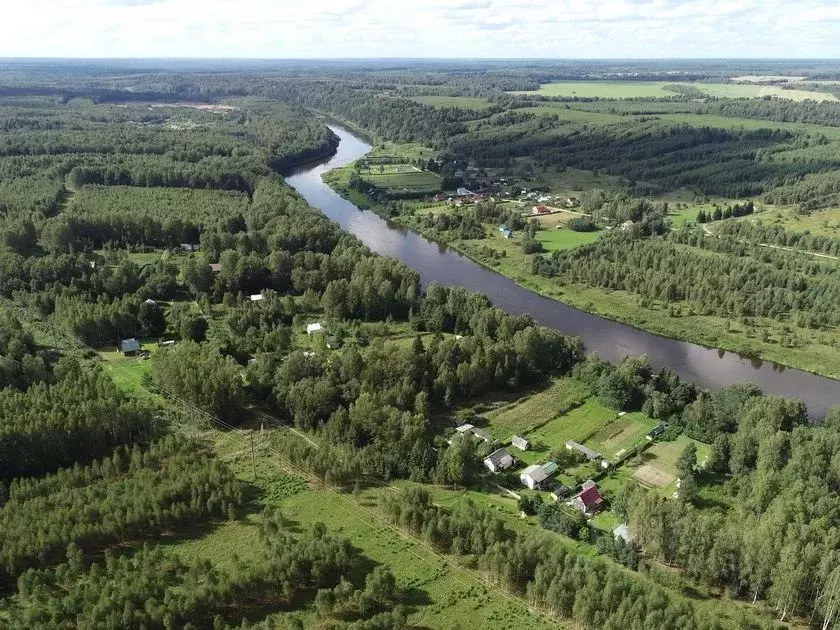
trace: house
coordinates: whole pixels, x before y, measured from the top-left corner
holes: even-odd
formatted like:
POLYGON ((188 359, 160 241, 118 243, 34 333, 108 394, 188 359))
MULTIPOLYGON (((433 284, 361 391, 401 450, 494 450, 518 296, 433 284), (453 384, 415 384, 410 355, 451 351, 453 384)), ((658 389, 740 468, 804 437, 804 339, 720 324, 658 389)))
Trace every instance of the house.
POLYGON ((557 463, 552 461, 544 463, 541 466, 546 477, 550 477, 556 473, 559 468, 557 463))
POLYGON ((514 459, 505 448, 500 448, 492 453, 484 459, 484 464, 487 469, 495 473, 511 467, 514 463, 514 459))
POLYGON ((471 197, 475 194, 473 192, 463 187, 459 187, 456 191, 456 195, 460 197, 471 197))
POLYGON ((576 207, 580 206, 580 200, 575 197, 571 197, 567 198, 565 203, 566 207, 576 207))
POLYGON ((632 537, 628 525, 625 523, 619 525, 613 529, 613 535, 616 540, 621 539, 626 543, 630 544, 632 537))
POLYGON ((632 220, 628 220, 623 223, 622 222, 621 229, 623 231, 629 231, 633 228, 635 224, 632 220))
POLYGON ((195 252, 199 250, 199 245, 194 243, 181 243, 179 248, 183 251, 188 252, 195 252))
POLYGON ((603 507, 604 501, 603 497, 594 481, 589 480, 583 484, 583 490, 571 500, 571 505, 586 515, 592 515, 596 513, 603 507))
POLYGON ((532 214, 537 215, 551 214, 551 209, 547 206, 543 205, 537 205, 532 208, 532 214))
POLYGON ((658 424, 646 434, 646 440, 651 441, 662 435, 667 427, 667 423, 661 422, 658 424))
POLYGON ((219 263, 210 263, 209 267, 213 273, 220 273, 222 270, 222 265, 219 263))
POLYGON ((529 440, 525 437, 517 436, 516 435, 512 437, 511 442, 512 445, 522 451, 526 451, 530 448, 530 444, 529 440))
POLYGON ((140 341, 134 338, 122 340, 120 344, 120 350, 123 354, 127 356, 135 354, 140 351, 141 346, 140 341))
POLYGON ((320 332, 324 329, 323 328, 320 322, 315 322, 317 323, 312 323, 307 325, 307 329, 306 330, 308 335, 320 332))
POLYGON ((154 306, 156 305, 156 301, 150 298, 144 301, 144 303, 150 305, 154 306))
POLYGON ((250 297, 250 301, 254 302, 258 301, 262 301, 264 298, 263 294, 259 293, 257 294, 253 294, 248 297, 250 297))
POLYGON ((447 199, 447 195, 446 194, 441 192, 436 195, 435 194, 434 200, 437 202, 445 201, 447 199))
POLYGON ((538 464, 533 465, 529 466, 520 473, 520 482, 531 490, 537 489, 548 477, 542 467, 538 464))
POLYGON ((511 238, 513 234, 512 230, 505 228, 507 229, 501 230, 503 237, 507 239, 511 238))
POLYGON ((571 440, 566 442, 565 447, 566 445, 567 450, 575 450, 585 455, 589 460, 593 461, 602 459, 602 455, 598 452, 583 445, 571 440))

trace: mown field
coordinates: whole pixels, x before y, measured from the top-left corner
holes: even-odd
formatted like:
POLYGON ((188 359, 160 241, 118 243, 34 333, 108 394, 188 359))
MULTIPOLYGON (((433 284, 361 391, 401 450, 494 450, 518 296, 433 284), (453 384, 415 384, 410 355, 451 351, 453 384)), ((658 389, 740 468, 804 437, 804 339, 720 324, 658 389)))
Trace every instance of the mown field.
POLYGON ((779 225, 792 232, 808 232, 833 237, 840 237, 840 209, 836 208, 817 211, 807 214, 801 214, 793 207, 769 207, 759 214, 741 218, 742 221, 760 222, 765 225, 779 225))
POLYGON ((837 97, 827 92, 820 92, 792 89, 784 89, 780 86, 743 83, 684 83, 661 81, 560 81, 542 85, 536 93, 547 96, 626 99, 631 98, 661 98, 674 96, 676 92, 665 88, 670 85, 679 85, 698 89, 713 97, 724 98, 754 98, 773 97, 792 100, 837 101, 837 97))

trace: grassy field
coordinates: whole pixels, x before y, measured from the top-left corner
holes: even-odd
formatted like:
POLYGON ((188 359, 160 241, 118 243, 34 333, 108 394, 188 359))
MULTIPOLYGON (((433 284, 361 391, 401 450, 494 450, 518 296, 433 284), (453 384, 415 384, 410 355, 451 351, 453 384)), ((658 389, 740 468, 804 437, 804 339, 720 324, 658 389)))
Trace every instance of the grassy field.
POLYGON ((568 97, 575 96, 587 98, 636 98, 673 96, 674 93, 664 89, 665 82, 633 81, 560 81, 542 85, 536 93, 548 96, 559 96, 568 97))
POLYGON ((418 170, 405 164, 402 171, 395 170, 393 165, 387 165, 391 167, 391 172, 379 173, 375 165, 370 173, 362 171, 360 175, 362 179, 369 182, 377 187, 390 191, 398 192, 410 190, 423 190, 436 191, 440 189, 441 179, 437 174, 431 172, 418 170))
POLYGON ((432 95, 428 96, 423 96, 413 97, 411 100, 424 104, 436 107, 453 107, 467 109, 487 109, 491 104, 486 99, 480 98, 449 96, 437 96, 432 95))
POLYGON ((667 85, 682 85, 696 88, 711 96, 721 98, 760 98, 768 96, 793 100, 838 101, 837 97, 827 92, 814 92, 806 90, 784 89, 780 86, 770 85, 727 83, 677 83, 661 81, 622 81, 560 81, 542 85, 536 93, 548 96, 595 98, 644 98, 651 97, 658 98, 674 96, 675 92, 665 89, 667 85))
POLYGON ((553 382, 547 389, 532 394, 485 414, 490 424, 490 432, 501 441, 508 441, 513 434, 522 434, 557 417, 567 410, 584 402, 589 395, 582 384, 570 378, 561 378, 553 382))
POLYGON ((694 443, 697 449, 697 457, 698 465, 702 467, 708 459, 711 449, 709 445, 694 440, 682 434, 676 440, 668 442, 658 441, 642 454, 643 463, 633 471, 633 477, 646 486, 657 489, 666 497, 672 496, 676 489, 676 482, 677 476, 676 461, 684 450, 690 443, 694 443))
POLYGON ((585 444, 600 453, 610 461, 614 461, 622 456, 634 445, 644 440, 646 434, 658 423, 640 412, 633 412, 615 420, 601 429, 585 444))
POLYGON ((536 240, 542 244, 545 250, 549 252, 560 250, 569 249, 593 242, 600 236, 601 232, 577 232, 566 228, 556 229, 558 228, 537 231, 536 240))
MULTIPOLYGON (((151 361, 138 356, 125 356, 118 350, 103 350, 98 353, 103 362, 104 368, 118 386, 125 391, 136 393, 142 393, 141 380, 144 374, 149 373, 151 369, 151 361)), ((157 348, 157 343, 142 343, 142 349, 154 352, 157 348)))
POLYGON ((756 222, 760 221, 765 225, 782 225, 785 229, 795 232, 808 232, 836 238, 840 238, 840 209, 830 209, 813 212, 809 214, 799 214, 794 207, 788 206, 770 207, 761 213, 742 218, 740 220, 756 222))
POLYGON ((552 420, 540 428, 527 435, 537 445, 543 445, 546 452, 564 448, 567 441, 572 440, 583 443, 591 438, 616 418, 616 412, 604 406, 593 398, 588 398, 584 404, 552 420))

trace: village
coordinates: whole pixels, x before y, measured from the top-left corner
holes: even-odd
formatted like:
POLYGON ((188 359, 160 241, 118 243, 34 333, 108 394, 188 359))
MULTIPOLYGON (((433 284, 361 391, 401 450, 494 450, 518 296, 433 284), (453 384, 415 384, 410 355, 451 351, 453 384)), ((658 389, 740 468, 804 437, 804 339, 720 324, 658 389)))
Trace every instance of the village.
POLYGON ((490 490, 494 487, 522 503, 523 498, 535 499, 538 503, 559 503, 569 514, 580 513, 593 528, 612 534, 629 543, 634 533, 611 509, 610 499, 629 479, 671 500, 679 497, 680 481, 675 464, 681 452, 691 443, 696 448, 700 468, 704 466, 709 454, 709 446, 683 436, 668 435, 668 423, 654 420, 639 412, 615 412, 591 397, 581 398, 578 384, 572 379, 560 379, 547 390, 464 420, 458 416, 450 442, 457 436, 468 436, 479 444, 490 490), (565 402, 570 397, 577 398, 567 409, 565 402), (563 403, 558 411, 557 400, 563 403))

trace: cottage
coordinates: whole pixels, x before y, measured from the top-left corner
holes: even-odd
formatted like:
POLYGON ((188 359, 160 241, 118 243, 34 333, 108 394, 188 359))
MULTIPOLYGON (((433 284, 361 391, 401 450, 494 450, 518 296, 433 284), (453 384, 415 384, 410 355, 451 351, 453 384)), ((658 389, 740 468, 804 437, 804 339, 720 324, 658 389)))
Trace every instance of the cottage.
POLYGON ((575 197, 571 197, 567 198, 565 203, 566 207, 576 207, 580 206, 580 200, 575 197))
POLYGON ((528 467, 520 473, 520 482, 531 490, 537 489, 547 478, 547 476, 541 465, 535 464, 528 467))
POLYGON ((222 270, 222 265, 219 263, 210 263, 209 267, 213 273, 220 273, 222 270))
POLYGON ((140 351, 141 346, 140 341, 134 338, 122 340, 120 344, 120 349, 123 354, 127 356, 135 354, 140 351))
POLYGON ((250 297, 250 301, 253 302, 261 301, 265 298, 264 297, 261 293, 257 294, 253 294, 248 297, 250 297))
POLYGON ((492 472, 496 473, 511 467, 514 463, 514 459, 505 448, 500 448, 492 453, 484 459, 484 464, 486 468, 492 472))
POLYGON ((473 192, 463 187, 459 187, 456 191, 457 196, 462 197, 471 197, 475 194, 473 192))
POLYGON ((662 435, 667 427, 667 423, 661 422, 645 435, 648 441, 652 441, 658 437, 662 435))
POLYGON ((621 229, 623 231, 631 231, 635 224, 632 220, 628 220, 623 223, 622 222, 621 229))
POLYGON ((320 322, 315 322, 317 323, 312 323, 307 325, 307 329, 306 330, 308 335, 321 332, 323 328, 320 322))
POLYGON ((525 437, 515 435, 512 437, 511 442, 512 445, 522 451, 526 451, 530 448, 530 444, 529 440, 525 437))
POLYGON ((199 250, 199 245, 194 243, 181 243, 179 248, 183 251, 188 252, 194 252, 199 250))
POLYGON ((602 455, 598 452, 583 445, 571 440, 566 442, 565 447, 566 445, 567 450, 575 450, 585 455, 589 460, 594 461, 602 459, 602 455))
POLYGON ((542 205, 535 205, 532 209, 532 214, 537 215, 541 215, 550 214, 551 210, 548 206, 542 205))
POLYGON ((571 505, 586 515, 592 515, 598 512, 603 506, 604 500, 594 481, 589 480, 583 484, 582 491, 575 496, 572 500, 571 505))

